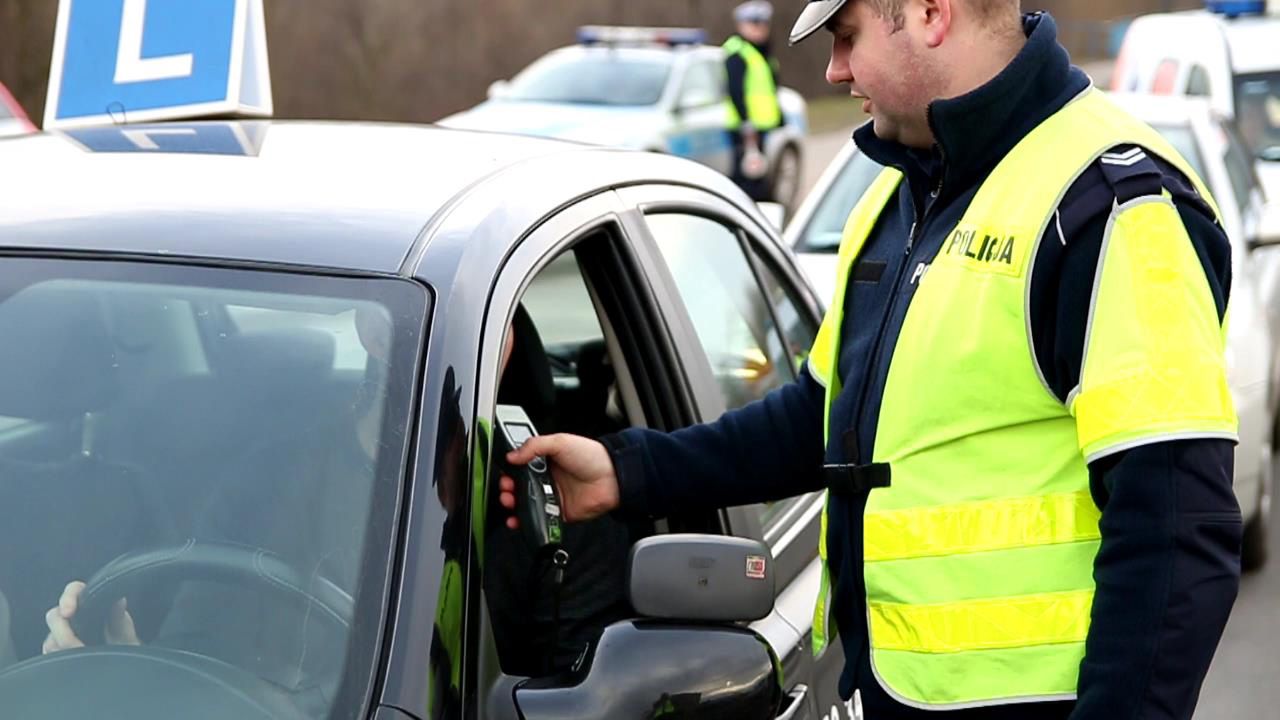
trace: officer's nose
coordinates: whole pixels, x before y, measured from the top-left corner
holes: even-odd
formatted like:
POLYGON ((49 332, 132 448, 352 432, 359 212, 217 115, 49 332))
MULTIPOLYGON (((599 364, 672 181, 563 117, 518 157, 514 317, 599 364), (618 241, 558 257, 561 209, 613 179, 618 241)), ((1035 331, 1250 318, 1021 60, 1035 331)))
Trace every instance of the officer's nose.
POLYGON ((839 50, 838 44, 834 44, 829 58, 829 62, 825 74, 825 79, 829 84, 836 85, 851 83, 853 78, 849 70, 847 60, 839 50))

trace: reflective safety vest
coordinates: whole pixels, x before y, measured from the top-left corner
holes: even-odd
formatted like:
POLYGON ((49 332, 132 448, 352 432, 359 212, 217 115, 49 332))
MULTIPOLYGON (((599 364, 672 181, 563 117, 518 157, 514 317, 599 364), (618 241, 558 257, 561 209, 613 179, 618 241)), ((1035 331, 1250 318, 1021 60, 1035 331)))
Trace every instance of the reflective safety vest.
MULTIPOLYGON (((890 486, 871 490, 864 517, 864 571, 871 664, 879 684, 902 704, 934 710, 1074 698, 1094 592, 1092 566, 1100 544, 1099 509, 1090 496, 1087 463, 1101 456, 1159 440, 1198 437, 1235 438, 1236 418, 1225 376, 1225 334, 1202 266, 1168 194, 1135 199, 1113 209, 1102 246, 1079 385, 1064 404, 1052 393, 1036 363, 1028 316, 1031 269, 1040 239, 1052 220, 1062 193, 1090 164, 1116 145, 1137 144, 1180 168, 1212 207, 1210 194, 1189 166, 1163 138, 1091 88, 1027 135, 993 170, 919 282, 890 362, 871 460, 889 465, 890 486)), ((826 388, 826 433, 829 440, 832 402, 841 390, 837 367, 847 278, 882 209, 895 197, 902 175, 889 168, 869 188, 848 219, 839 253, 837 290, 811 352, 809 369, 826 388)), ((819 544, 824 568, 813 632, 815 653, 834 637, 828 606, 832 586, 826 561, 827 517, 824 511, 819 544)))
MULTIPOLYGON (((762 53, 753 44, 734 34, 722 46, 726 56, 740 55, 746 64, 744 83, 744 95, 749 121, 759 130, 768 130, 781 126, 781 113, 772 68, 762 53)), ((731 98, 726 98, 726 128, 735 131, 742 124, 742 120, 731 98)))

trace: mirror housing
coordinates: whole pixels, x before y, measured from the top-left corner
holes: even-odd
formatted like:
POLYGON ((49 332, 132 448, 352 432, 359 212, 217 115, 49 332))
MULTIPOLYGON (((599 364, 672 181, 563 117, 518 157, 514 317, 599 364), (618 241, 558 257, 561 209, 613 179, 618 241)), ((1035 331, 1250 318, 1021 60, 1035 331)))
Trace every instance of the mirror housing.
POLYGON ((772 227, 779 232, 783 230, 786 220, 786 207, 780 203, 768 201, 757 202, 757 207, 772 227))
POLYGON ((506 95, 510 85, 509 81, 500 78, 489 85, 487 91, 487 97, 490 99, 500 99, 506 95))
POLYGON ((761 542, 749 539, 714 535, 688 534, 669 534, 642 539, 631 548, 628 570, 628 593, 631 604, 640 615, 650 618, 728 623, 757 620, 768 615, 773 609, 775 584, 772 554, 761 542))
POLYGON ((1254 237, 1249 238, 1249 247, 1256 247, 1280 244, 1280 201, 1268 203, 1264 206, 1256 227, 1254 237))
POLYGON ((515 704, 523 720, 594 720, 601 718, 623 720, 653 718, 733 718, 737 720, 774 720, 783 697, 780 664, 766 641, 750 630, 735 627, 674 624, 640 620, 619 622, 608 626, 580 666, 560 676, 523 681, 514 688, 515 704))

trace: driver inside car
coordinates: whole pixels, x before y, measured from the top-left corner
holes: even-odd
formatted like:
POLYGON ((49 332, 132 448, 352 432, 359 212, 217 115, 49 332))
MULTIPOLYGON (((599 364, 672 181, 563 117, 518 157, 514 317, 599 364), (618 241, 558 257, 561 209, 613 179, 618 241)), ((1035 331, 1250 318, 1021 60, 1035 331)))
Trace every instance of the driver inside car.
MULTIPOLYGON (((356 310, 355 329, 367 356, 365 375, 348 411, 314 424, 284 439, 273 437, 268 445, 254 449, 233 462, 196 523, 195 538, 269 550, 313 579, 324 578, 349 595, 356 588, 367 506, 374 477, 391 339, 390 320, 379 312, 363 306, 356 310)), ((153 643, 188 650, 227 661, 291 691, 300 707, 327 708, 340 678, 346 638, 307 614, 269 606, 257 594, 249 595, 244 588, 203 581, 183 582, 153 643)), ((45 654, 85 645, 71 625, 86 583, 78 579, 68 583, 56 603, 44 616, 48 631, 42 649, 45 654)), ((126 597, 114 604, 104 626, 103 639, 109 644, 141 644, 126 597)))
MULTIPOLYGON (((202 514, 195 536, 267 549, 314 577, 326 578, 348 593, 357 586, 362 526, 349 503, 367 501, 369 492, 352 478, 372 478, 391 326, 378 313, 357 311, 356 329, 369 358, 366 376, 352 412, 295 437, 248 454, 227 473, 226 489, 217 493, 202 514), (293 521, 314 526, 314 531, 299 533, 296 524, 282 525, 278 513, 292 506, 306 515, 293 521)), ((498 522, 486 532, 490 549, 484 568, 484 584, 503 666, 510 674, 539 675, 567 668, 607 623, 629 615, 620 563, 637 531, 606 520, 570 528, 564 540, 573 557, 559 586, 517 534, 498 522)), ((326 708, 340 679, 343 652, 318 652, 318 644, 334 640, 299 625, 289 611, 259 606, 240 588, 193 580, 184 584, 152 643, 221 658, 291 691, 300 707, 326 708), (244 622, 246 606, 253 608, 255 622, 244 622)), ((543 347, 525 309, 519 306, 503 347, 500 401, 526 406, 542 432, 554 431, 554 389, 543 347), (519 356, 511 369, 513 348, 519 356)), ((79 579, 69 582, 45 618, 48 632, 43 645, 44 654, 85 645, 71 625, 86 583, 79 579)), ((141 644, 126 598, 116 601, 104 627, 103 638, 109 644, 141 644)), ((488 503, 498 502, 495 470, 488 503)))

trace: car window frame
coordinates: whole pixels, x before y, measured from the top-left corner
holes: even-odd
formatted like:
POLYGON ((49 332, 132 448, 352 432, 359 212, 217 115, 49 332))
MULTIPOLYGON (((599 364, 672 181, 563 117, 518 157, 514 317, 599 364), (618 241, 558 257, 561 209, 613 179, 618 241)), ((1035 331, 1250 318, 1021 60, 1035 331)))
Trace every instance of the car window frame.
MULTIPOLYGON (((684 187, 651 185, 626 188, 619 191, 625 202, 636 206, 642 215, 654 213, 675 212, 703 216, 736 229, 740 244, 759 281, 758 269, 754 263, 764 263, 777 274, 816 328, 822 322, 821 306, 795 262, 793 254, 761 218, 748 215, 735 206, 707 192, 684 187)), ((761 513, 758 505, 741 506, 725 510, 732 534, 768 542, 772 538, 775 563, 776 594, 780 596, 817 556, 818 517, 807 509, 822 492, 800 495, 786 501, 793 505, 778 516, 787 523, 775 522, 768 533, 760 521, 761 513), (802 506, 804 511, 790 512, 793 508, 802 506)), ((710 364, 674 280, 663 263, 663 271, 669 279, 670 290, 664 301, 669 323, 682 328, 677 334, 686 346, 683 355, 689 358, 701 358, 685 367, 691 383, 700 384, 709 390, 703 396, 701 411, 704 420, 717 417, 726 410, 718 392, 710 364)), ((649 233, 647 223, 642 232, 649 233)))
MULTIPOLYGON (((670 384, 670 389, 648 389, 661 395, 665 410, 658 411, 642 398, 643 418, 629 418, 634 427, 673 429, 696 421, 696 404, 681 383, 679 353, 659 312, 659 296, 665 289, 654 284, 658 253, 647 237, 634 235, 634 219, 626 220, 627 210, 613 191, 605 191, 581 200, 559 211, 516 243, 491 287, 481 335, 481 348, 500 346, 503 342, 517 302, 542 270, 581 241, 596 242, 599 234, 613 235, 604 243, 617 251, 618 268, 602 268, 608 259, 594 258, 578 262, 590 289, 601 272, 622 283, 636 305, 627 311, 626 333, 634 344, 643 342, 652 346, 647 358, 637 358, 622 342, 631 366, 624 370, 633 384, 670 384), (655 363, 662 366, 657 372, 662 378, 650 377, 655 363)), ((473 552, 466 561, 466 608, 463 671, 473 684, 472 697, 478 694, 482 717, 488 712, 497 717, 514 717, 513 707, 502 706, 512 695, 501 690, 516 679, 502 673, 484 593, 481 570, 473 552)), ((474 424, 486 423, 492 429, 499 381, 498 352, 481 351, 474 396, 474 424)), ((621 333, 619 318, 609 318, 604 334, 621 333)), ((468 452, 468 472, 476 472, 474 446, 468 452)), ((478 441, 472 427, 472 443, 478 441)), ((605 303, 599 296, 592 302, 605 303)))

